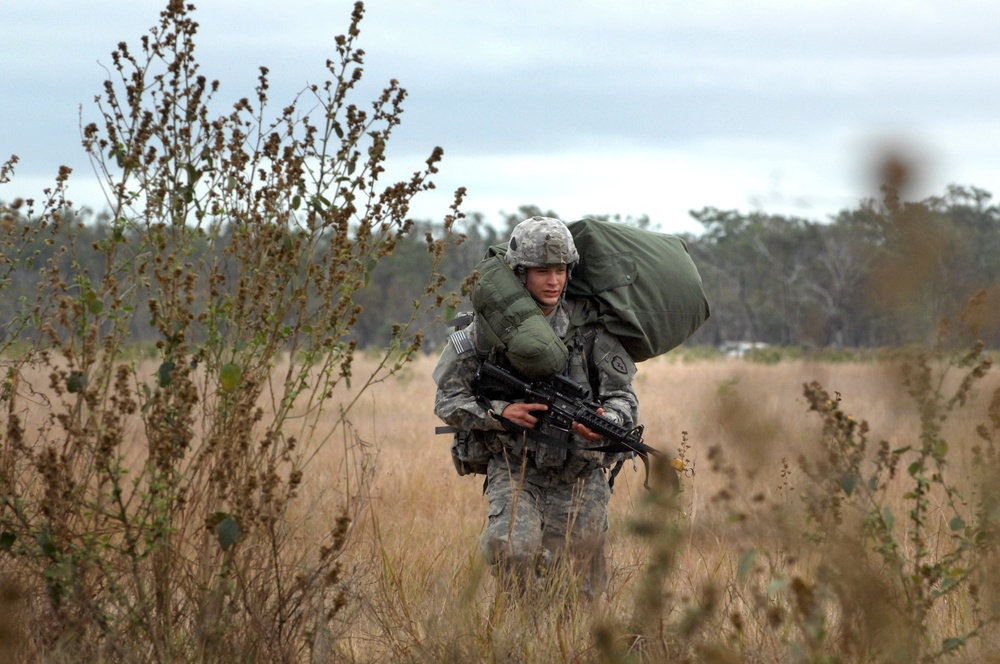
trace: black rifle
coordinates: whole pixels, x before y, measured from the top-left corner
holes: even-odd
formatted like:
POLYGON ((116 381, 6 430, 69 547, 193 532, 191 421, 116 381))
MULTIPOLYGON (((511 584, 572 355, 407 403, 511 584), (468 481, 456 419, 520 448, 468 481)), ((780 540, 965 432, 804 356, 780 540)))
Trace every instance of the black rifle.
POLYGON ((657 450, 645 444, 642 439, 643 425, 628 429, 605 418, 597 412, 597 405, 584 401, 587 393, 584 387, 564 376, 557 376, 547 379, 528 381, 490 360, 485 360, 479 369, 473 386, 478 397, 543 404, 549 408, 539 413, 537 425, 532 429, 527 429, 505 418, 495 415, 508 430, 522 432, 536 441, 558 447, 574 449, 579 447, 572 442, 572 423, 577 422, 603 437, 607 444, 597 447, 587 447, 583 449, 608 453, 635 453, 648 465, 648 454, 660 454, 657 450))

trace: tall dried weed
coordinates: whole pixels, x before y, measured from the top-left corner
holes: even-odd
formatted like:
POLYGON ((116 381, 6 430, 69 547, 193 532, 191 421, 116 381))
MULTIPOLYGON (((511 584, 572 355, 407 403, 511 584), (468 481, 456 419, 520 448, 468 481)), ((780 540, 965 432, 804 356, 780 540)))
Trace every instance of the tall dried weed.
MULTIPOLYGON (((387 145, 400 120, 406 91, 393 79, 367 110, 349 101, 362 75, 364 52, 357 44, 364 5, 356 3, 347 33, 336 38, 327 83, 309 86, 280 110, 271 110, 267 69, 262 66, 254 94, 235 103, 228 114, 215 115, 219 83, 202 76, 194 53, 197 28, 191 5, 172 0, 136 49, 121 41, 112 53, 109 78, 95 102, 100 119, 82 127, 83 144, 104 184, 111 215, 105 240, 86 246, 65 193, 70 171, 63 169, 43 200, 17 200, 0 210, 3 234, 0 270, 36 270, 37 292, 22 297, 18 317, 4 323, 0 471, 0 645, 12 661, 327 661, 353 581, 342 560, 369 491, 375 455, 352 426, 348 413, 366 389, 399 371, 422 346, 418 315, 446 301, 437 267, 447 245, 460 239, 451 230, 464 192, 458 191, 439 238, 426 236, 433 267, 410 319, 395 323, 390 345, 365 374, 356 372, 351 331, 360 309, 355 300, 373 269, 414 226, 408 216, 411 198, 430 188, 443 153, 437 147, 409 180, 383 186, 387 145), (312 497, 335 503, 302 505, 303 483, 319 450, 332 447, 340 460, 327 490, 312 497), (138 351, 128 341, 137 324, 156 329, 155 347, 138 351), (351 388, 347 397, 332 399, 340 387, 351 388)), ((0 169, 0 185, 11 181, 16 156, 0 169)))

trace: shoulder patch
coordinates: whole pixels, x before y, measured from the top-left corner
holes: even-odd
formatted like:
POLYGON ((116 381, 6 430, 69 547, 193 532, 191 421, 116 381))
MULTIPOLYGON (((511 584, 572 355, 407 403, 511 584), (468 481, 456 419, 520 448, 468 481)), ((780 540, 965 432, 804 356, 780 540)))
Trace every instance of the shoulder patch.
POLYGON ((461 329, 448 335, 448 342, 459 357, 463 356, 474 351, 474 346, 469 336, 467 329, 461 329))
POLYGON ((616 354, 610 358, 611 367, 620 374, 629 374, 629 369, 628 364, 620 354, 616 354))
POLYGON ((605 332, 597 335, 594 348, 594 356, 597 364, 608 377, 614 382, 622 385, 631 381, 636 372, 636 366, 630 355, 612 335, 605 332))

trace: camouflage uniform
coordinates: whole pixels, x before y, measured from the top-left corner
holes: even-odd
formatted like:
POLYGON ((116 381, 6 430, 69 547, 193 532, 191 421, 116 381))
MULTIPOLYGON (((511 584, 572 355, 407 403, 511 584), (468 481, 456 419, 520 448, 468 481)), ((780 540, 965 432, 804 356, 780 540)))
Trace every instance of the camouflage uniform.
MULTIPOLYGON (((443 421, 461 431, 468 431, 489 451, 486 492, 489 502, 488 521, 480 542, 482 554, 502 583, 512 589, 524 589, 527 581, 549 575, 557 562, 564 561, 582 583, 582 591, 589 597, 603 592, 606 582, 604 546, 607 529, 607 506, 611 492, 608 480, 608 469, 624 459, 622 455, 588 451, 584 448, 600 446, 604 441, 590 442, 574 435, 574 441, 581 449, 568 450, 538 443, 524 436, 507 432, 493 414, 500 414, 509 402, 477 400, 471 385, 484 355, 489 351, 472 323, 466 330, 470 344, 449 343, 443 351, 433 374, 437 386, 435 412, 443 421)), ((631 385, 636 366, 617 340, 598 325, 569 331, 572 303, 563 300, 546 318, 571 351, 566 375, 590 391, 589 399, 601 404, 606 418, 630 429, 638 423, 638 402, 631 385)))

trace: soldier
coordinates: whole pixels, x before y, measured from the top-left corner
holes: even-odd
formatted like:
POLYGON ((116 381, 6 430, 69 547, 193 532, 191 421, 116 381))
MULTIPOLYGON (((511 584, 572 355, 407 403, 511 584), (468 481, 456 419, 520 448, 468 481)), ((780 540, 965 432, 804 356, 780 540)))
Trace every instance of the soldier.
MULTIPOLYGON (((601 445, 601 436, 574 421, 573 448, 555 447, 525 436, 509 423, 532 429, 546 408, 544 404, 487 400, 474 394, 474 378, 483 359, 495 350, 487 347, 474 319, 468 328, 451 336, 433 373, 437 386, 435 414, 486 451, 486 494, 489 502, 488 521, 480 541, 482 554, 493 569, 500 591, 520 594, 542 577, 553 578, 560 563, 586 598, 596 597, 606 589, 605 545, 611 469, 621 465, 624 455, 587 450, 601 445)), ((591 325, 571 330, 570 315, 576 303, 563 295, 579 256, 567 225, 553 218, 533 217, 518 224, 511 233, 505 258, 570 352, 564 374, 588 390, 588 399, 601 405, 597 412, 617 424, 631 429, 638 421, 638 401, 631 385, 636 367, 617 339, 600 326, 591 325)))

